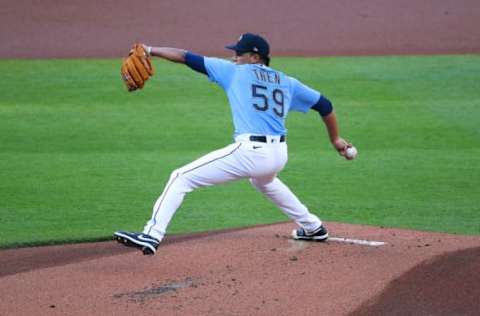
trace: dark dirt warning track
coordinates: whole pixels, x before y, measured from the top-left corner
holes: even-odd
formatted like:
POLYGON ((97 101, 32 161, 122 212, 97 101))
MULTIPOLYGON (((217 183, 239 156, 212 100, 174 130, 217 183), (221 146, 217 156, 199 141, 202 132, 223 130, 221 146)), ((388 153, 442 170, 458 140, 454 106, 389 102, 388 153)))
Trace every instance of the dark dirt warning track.
POLYGON ((0 58, 99 57, 119 57, 125 55, 133 42, 139 41, 158 46, 170 46, 188 49, 204 54, 227 54, 224 46, 233 42, 245 31, 263 34, 271 43, 273 55, 358 55, 474 53, 480 52, 480 7, 477 0, 370 0, 366 1, 344 0, 299 0, 295 1, 277 0, 256 1, 206 0, 199 1, 185 0, 142 0, 141 5, 144 9, 133 9, 131 1, 123 0, 83 1, 41 0, 24 0, 20 1, 4 1, 0 9, 0 58))

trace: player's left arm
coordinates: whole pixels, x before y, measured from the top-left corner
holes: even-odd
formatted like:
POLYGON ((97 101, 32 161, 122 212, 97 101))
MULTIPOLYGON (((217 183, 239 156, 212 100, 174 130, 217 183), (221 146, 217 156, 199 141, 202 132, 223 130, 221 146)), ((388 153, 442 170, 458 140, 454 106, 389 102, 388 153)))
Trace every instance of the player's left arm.
POLYGON ((144 44, 145 49, 149 55, 159 57, 167 60, 173 62, 186 64, 190 68, 203 74, 207 75, 210 80, 217 83, 223 87, 226 88, 231 80, 233 72, 234 64, 230 62, 217 58, 204 57, 204 56, 182 49, 165 47, 158 47, 148 46, 144 44))
POLYGON ((144 44, 145 49, 150 56, 154 56, 159 57, 172 62, 181 63, 185 63, 185 56, 187 52, 187 50, 177 48, 165 47, 158 47, 148 46, 144 44))
POLYGON ((202 73, 207 74, 206 68, 205 67, 204 56, 198 55, 184 49, 175 48, 167 47, 157 47, 144 45, 145 49, 150 56, 154 56, 159 57, 172 62, 185 64, 194 70, 202 73))

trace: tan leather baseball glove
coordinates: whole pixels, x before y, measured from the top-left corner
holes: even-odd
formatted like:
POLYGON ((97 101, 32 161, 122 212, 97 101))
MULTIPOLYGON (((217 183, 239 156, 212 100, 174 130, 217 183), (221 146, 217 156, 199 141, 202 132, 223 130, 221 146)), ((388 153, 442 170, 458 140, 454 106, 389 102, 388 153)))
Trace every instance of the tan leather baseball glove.
POLYGON ((150 57, 142 44, 136 43, 130 51, 128 56, 123 62, 121 68, 121 75, 124 82, 129 92, 135 91, 135 90, 143 88, 145 83, 154 73, 154 69, 151 62, 150 57))

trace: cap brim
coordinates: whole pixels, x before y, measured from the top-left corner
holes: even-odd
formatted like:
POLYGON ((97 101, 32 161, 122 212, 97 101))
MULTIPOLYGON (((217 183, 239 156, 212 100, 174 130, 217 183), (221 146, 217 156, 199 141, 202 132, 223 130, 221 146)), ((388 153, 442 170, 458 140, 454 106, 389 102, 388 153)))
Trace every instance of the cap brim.
POLYGON ((237 52, 245 53, 249 51, 244 49, 239 48, 236 44, 232 45, 228 45, 224 47, 226 48, 237 52))

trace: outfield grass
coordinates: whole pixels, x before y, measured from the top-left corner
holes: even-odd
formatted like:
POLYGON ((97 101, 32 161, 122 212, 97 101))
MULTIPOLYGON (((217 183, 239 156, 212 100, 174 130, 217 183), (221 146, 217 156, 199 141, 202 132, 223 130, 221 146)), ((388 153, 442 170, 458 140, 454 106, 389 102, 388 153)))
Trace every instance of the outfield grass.
MULTIPOLYGON (((55 60, 22 61, 0 60, 2 78, 0 98, 0 247, 20 245, 106 239, 117 229, 140 230, 150 215, 152 206, 172 170, 202 155, 231 142, 232 124, 224 93, 203 77, 182 66, 155 60, 158 72, 143 91, 127 94, 119 77, 119 60, 55 60)), ((317 114, 291 114, 288 121, 290 161, 281 177, 310 209, 328 221, 369 224, 466 234, 480 234, 480 207, 477 200, 480 195, 480 55, 454 56, 283 58, 274 59, 273 66, 294 76, 323 92, 334 102, 344 136, 353 142, 360 151, 358 160, 350 162, 340 159, 328 144, 324 128, 317 114)), ((245 181, 195 191, 188 196, 170 226, 169 233, 182 233, 283 221, 288 219, 245 181)))

